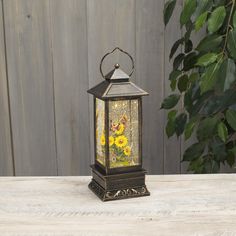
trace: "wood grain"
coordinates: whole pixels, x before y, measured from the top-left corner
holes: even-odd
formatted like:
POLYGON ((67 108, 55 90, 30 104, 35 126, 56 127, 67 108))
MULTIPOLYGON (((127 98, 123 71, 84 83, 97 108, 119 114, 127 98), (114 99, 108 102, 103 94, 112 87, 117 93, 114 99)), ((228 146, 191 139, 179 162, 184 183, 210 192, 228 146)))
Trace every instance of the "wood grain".
POLYGON ((144 165, 151 174, 156 173, 163 173, 164 171, 163 145, 164 137, 164 112, 160 109, 162 101, 164 97, 164 92, 163 88, 164 84, 164 27, 162 17, 162 12, 164 5, 164 1, 149 0, 151 1, 137 0, 136 3, 136 69, 137 84, 151 94, 143 99, 143 155, 144 165))
POLYGON ((236 205, 235 201, 236 195, 236 174, 227 175, 185 175, 147 176, 147 185, 151 193, 150 197, 137 198, 103 203, 86 187, 91 177, 44 177, 38 178, 34 177, 0 178, 0 185, 1 192, 0 199, 0 234, 3 236, 34 236, 38 235, 57 236, 97 235, 108 236, 128 235, 131 236, 143 235, 154 236, 165 236, 178 235, 183 236, 236 235, 236 205))
POLYGON ((5 46, 4 29, 4 25, 3 23, 4 19, 2 5, 2 1, 0 1, 0 175, 13 175, 14 173, 14 169, 12 151, 11 135, 10 120, 9 106, 8 93, 6 62, 5 46))
POLYGON ((53 101, 53 79, 51 45, 49 7, 49 2, 46 0, 37 1, 31 0, 6 0, 4 4, 6 40, 8 71, 9 87, 14 148, 15 168, 16 175, 56 175, 57 171, 55 141, 54 116, 53 101))
POLYGON ((87 28, 86 0, 70 0, 66 1, 60 0, 52 0, 50 6, 52 19, 53 55, 55 102, 56 132, 57 147, 58 167, 58 175, 85 175, 90 173, 89 167, 91 154, 90 154, 89 131, 89 102, 87 93, 89 80, 88 81, 87 54, 87 28))

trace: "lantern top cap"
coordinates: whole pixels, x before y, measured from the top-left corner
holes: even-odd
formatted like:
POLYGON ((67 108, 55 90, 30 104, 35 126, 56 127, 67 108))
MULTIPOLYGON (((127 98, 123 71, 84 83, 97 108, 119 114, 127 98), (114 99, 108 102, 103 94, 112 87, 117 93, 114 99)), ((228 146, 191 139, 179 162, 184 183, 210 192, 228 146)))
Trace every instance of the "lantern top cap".
POLYGON ((113 80, 114 82, 117 81, 128 81, 130 77, 129 75, 124 72, 124 71, 120 69, 120 66, 117 62, 114 66, 114 69, 111 71, 106 75, 105 74, 105 79, 108 80, 113 80))
POLYGON ((142 89, 140 88, 129 80, 134 70, 134 63, 133 59, 131 55, 119 48, 115 48, 110 52, 104 55, 101 61, 100 66, 100 70, 102 77, 106 80, 92 88, 88 90, 88 92, 101 99, 117 98, 134 97, 139 97, 143 96, 148 95, 148 93, 142 89), (115 51, 115 50, 119 50, 129 56, 132 62, 132 69, 129 75, 124 72, 124 71, 120 69, 120 66, 117 62, 114 66, 114 69, 104 76, 102 69, 102 63, 106 56, 107 56, 115 51))

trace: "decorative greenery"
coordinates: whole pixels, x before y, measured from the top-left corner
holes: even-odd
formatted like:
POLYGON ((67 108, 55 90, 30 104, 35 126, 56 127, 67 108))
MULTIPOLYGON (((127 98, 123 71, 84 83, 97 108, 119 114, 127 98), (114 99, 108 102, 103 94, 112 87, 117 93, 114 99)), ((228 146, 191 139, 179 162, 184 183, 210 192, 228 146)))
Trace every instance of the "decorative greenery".
MULTIPOLYGON (((197 142, 188 147, 183 156, 183 161, 189 162, 188 170, 197 173, 211 173, 218 172, 222 163, 233 167, 235 163, 236 149, 236 39, 236 7, 235 0, 185 0, 180 17, 180 27, 182 28, 183 36, 175 42, 170 52, 170 60, 175 55, 173 62, 173 70, 169 75, 170 84, 173 94, 163 100, 162 109, 168 109, 168 119, 166 127, 166 132, 169 138, 175 134, 178 136, 184 134, 186 140, 195 134, 197 142), (206 28, 206 35, 194 47, 192 41, 192 32, 197 32, 202 28, 206 28), (172 109, 178 104, 182 104, 182 109, 177 108, 172 109), (176 52, 182 47, 182 53, 176 52)), ((170 0, 165 4, 164 15, 164 24, 168 24, 176 5, 176 0, 170 0)))

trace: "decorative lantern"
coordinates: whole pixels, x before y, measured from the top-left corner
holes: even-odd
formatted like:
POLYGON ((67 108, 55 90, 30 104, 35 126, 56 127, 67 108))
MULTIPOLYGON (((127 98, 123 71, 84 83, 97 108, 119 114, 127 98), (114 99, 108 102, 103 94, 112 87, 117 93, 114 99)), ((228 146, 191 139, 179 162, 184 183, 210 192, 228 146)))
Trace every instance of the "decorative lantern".
POLYGON ((100 72, 105 80, 96 86, 87 91, 94 96, 94 132, 95 154, 95 164, 91 165, 93 178, 89 185, 89 187, 100 199, 104 201, 128 198, 151 195, 145 186, 145 171, 142 167, 142 102, 141 97, 149 94, 143 90, 129 80, 134 70, 134 62, 131 55, 119 48, 115 48, 114 50, 104 55, 100 64, 100 72), (102 70, 102 64, 105 58, 116 50, 118 50, 126 54, 132 60, 132 72, 128 75, 120 69, 119 64, 115 64, 114 69, 105 76, 102 70))

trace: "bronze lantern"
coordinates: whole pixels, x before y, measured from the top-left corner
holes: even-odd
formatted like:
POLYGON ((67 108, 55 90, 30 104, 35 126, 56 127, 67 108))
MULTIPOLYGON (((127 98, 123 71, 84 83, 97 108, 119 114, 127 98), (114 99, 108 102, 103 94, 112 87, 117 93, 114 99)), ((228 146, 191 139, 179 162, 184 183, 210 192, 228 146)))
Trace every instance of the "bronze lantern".
POLYGON ((149 94, 130 81, 130 77, 134 70, 134 61, 130 54, 117 47, 112 51, 104 55, 100 64, 100 72, 105 80, 87 91, 94 96, 94 125, 95 163, 91 165, 93 178, 88 187, 103 201, 145 196, 150 195, 145 184, 145 175, 146 171, 142 168, 142 97, 149 94), (132 60, 132 72, 128 75, 120 69, 119 64, 115 64, 114 69, 104 76, 102 69, 103 60, 110 54, 117 50, 125 54, 132 60))

